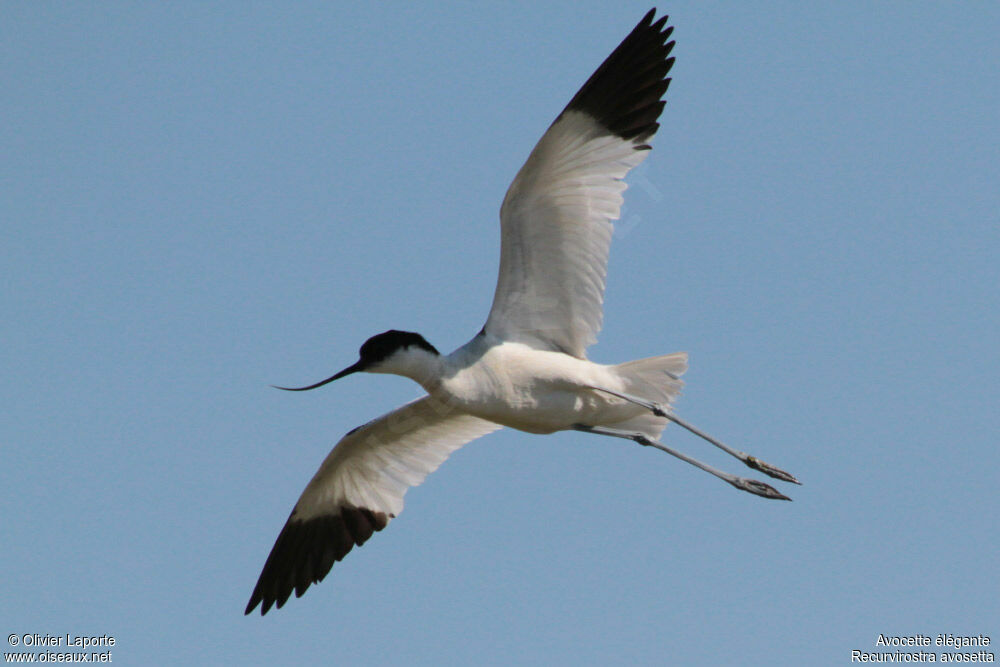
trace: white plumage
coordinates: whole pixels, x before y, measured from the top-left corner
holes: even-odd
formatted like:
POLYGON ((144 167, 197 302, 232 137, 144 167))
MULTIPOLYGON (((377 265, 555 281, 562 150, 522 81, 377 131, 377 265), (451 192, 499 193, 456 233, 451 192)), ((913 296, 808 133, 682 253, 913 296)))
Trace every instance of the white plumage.
POLYGON ((499 277, 492 307, 482 331, 456 351, 443 356, 419 334, 393 330, 371 337, 361 348, 358 362, 324 381, 294 391, 312 389, 355 372, 392 373, 417 381, 428 394, 348 433, 328 455, 300 497, 270 553, 245 612, 262 603, 262 614, 323 578, 334 564, 400 513, 407 488, 419 484, 459 446, 504 426, 536 434, 570 429, 628 439, 666 451, 721 478, 738 488, 768 498, 788 499, 768 484, 719 471, 656 441, 668 421, 674 421, 770 476, 795 483, 793 476, 727 446, 680 420, 668 408, 681 390, 687 355, 678 353, 612 365, 587 361, 586 350, 601 328, 607 262, 614 221, 619 217, 626 174, 646 157, 663 108, 673 45, 665 16, 654 22, 652 9, 599 68, 546 131, 511 184, 501 207, 502 240, 499 277))
POLYGON ((419 484, 455 450, 470 441, 498 429, 501 425, 454 411, 429 395, 398 408, 354 430, 343 438, 327 457, 304 491, 295 508, 297 519, 305 521, 337 511, 342 506, 363 507, 391 518, 402 511, 404 494, 408 488, 419 484))
POLYGON ((582 112, 567 111, 543 136, 510 186, 501 208, 502 247, 498 285, 485 331, 498 337, 585 358, 585 348, 594 343, 602 322, 602 307, 613 221, 618 219, 626 185, 622 178, 645 158, 648 151, 635 149, 643 143, 610 135, 591 117, 582 112))

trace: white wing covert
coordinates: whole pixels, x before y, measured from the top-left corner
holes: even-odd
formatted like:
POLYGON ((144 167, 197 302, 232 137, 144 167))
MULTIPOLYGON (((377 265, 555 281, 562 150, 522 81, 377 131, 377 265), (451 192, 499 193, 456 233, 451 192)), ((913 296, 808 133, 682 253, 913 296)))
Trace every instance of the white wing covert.
POLYGON ((613 221, 619 218, 625 175, 645 158, 649 140, 659 127, 657 120, 665 103, 661 99, 671 81, 666 76, 675 60, 669 56, 675 42, 665 43, 673 27, 664 28, 667 16, 654 22, 652 9, 589 79, 544 134, 510 186, 501 208, 502 249, 497 289, 484 331, 499 338, 585 358, 585 348, 594 342, 602 322, 602 306, 613 221))

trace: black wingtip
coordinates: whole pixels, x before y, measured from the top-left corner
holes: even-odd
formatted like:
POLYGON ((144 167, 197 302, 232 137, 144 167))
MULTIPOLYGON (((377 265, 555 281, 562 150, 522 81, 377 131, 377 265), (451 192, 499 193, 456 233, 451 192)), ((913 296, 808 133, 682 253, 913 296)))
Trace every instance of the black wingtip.
POLYGON ((651 138, 658 128, 657 120, 664 105, 661 99, 666 90, 669 80, 666 75, 673 66, 674 58, 668 57, 676 42, 667 42, 673 31, 672 25, 665 27, 668 17, 664 15, 654 22, 655 6, 643 18, 586 82, 563 111, 581 111, 593 117, 610 132, 620 137, 642 143, 651 138))
MULTIPOLYGON (((248 604, 245 610, 244 615, 250 615, 260 603, 262 598, 255 591, 248 604)), ((267 610, 262 610, 261 615, 265 614, 267 610)))
POLYGON ((338 513, 314 518, 303 521, 290 516, 270 552, 244 613, 248 616, 261 604, 261 616, 265 615, 273 606, 280 609, 293 593, 300 598, 310 586, 323 580, 336 561, 342 560, 353 547, 363 545, 374 532, 382 530, 391 517, 384 513, 361 508, 341 507, 338 513))

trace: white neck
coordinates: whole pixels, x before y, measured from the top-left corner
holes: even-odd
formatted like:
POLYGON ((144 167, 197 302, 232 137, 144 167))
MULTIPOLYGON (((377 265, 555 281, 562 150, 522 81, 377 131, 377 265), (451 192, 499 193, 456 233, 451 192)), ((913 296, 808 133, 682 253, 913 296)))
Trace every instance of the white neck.
POLYGON ((411 346, 394 354, 369 370, 368 372, 394 374, 409 378, 420 384, 429 391, 442 377, 444 369, 444 357, 419 347, 411 346))

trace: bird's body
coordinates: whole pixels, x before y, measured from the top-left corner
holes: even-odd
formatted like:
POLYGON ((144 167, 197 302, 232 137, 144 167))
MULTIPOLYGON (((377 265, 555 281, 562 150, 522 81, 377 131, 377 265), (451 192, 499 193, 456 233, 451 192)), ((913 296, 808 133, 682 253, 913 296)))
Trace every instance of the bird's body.
POLYGON ((445 374, 428 393, 462 411, 507 427, 535 434, 546 434, 571 428, 575 423, 602 423, 626 419, 641 410, 609 395, 602 395, 590 388, 593 384, 622 386, 613 368, 574 358, 562 353, 535 349, 522 343, 492 341, 486 336, 479 336, 446 358, 445 374))
POLYGON ((601 327, 607 261, 614 221, 619 217, 626 174, 647 156, 663 105, 674 42, 666 42, 673 30, 652 9, 588 80, 543 135, 510 186, 500 209, 502 239, 499 276, 492 308, 483 329, 465 345, 444 356, 418 333, 392 330, 372 337, 361 346, 358 362, 326 380, 294 391, 312 389, 355 372, 389 373, 410 378, 425 388, 426 395, 348 432, 331 451, 301 495, 271 551, 245 612, 262 604, 262 614, 323 578, 335 563, 399 515, 407 489, 420 483, 458 447, 503 426, 538 435, 570 430, 629 439, 667 452, 718 476, 738 488, 764 497, 788 499, 767 484, 718 471, 657 441, 666 424, 672 421, 698 434, 754 468, 785 481, 796 481, 791 475, 720 443, 678 418, 669 408, 681 390, 688 355, 677 353, 612 365, 588 361, 586 351, 601 327))
MULTIPOLYGON (((483 332, 449 355, 440 355, 418 348, 391 372, 414 379, 437 401, 457 411, 525 432, 542 434, 571 429, 577 424, 612 425, 646 416, 649 410, 593 388, 603 387, 619 392, 628 392, 641 379, 628 373, 629 365, 604 365, 558 352, 538 349, 524 343, 503 341, 483 332)), ((660 402, 666 402, 678 393, 681 382, 664 373, 660 379, 660 402)), ((676 376, 685 371, 686 355, 678 353, 661 358, 666 370, 676 376)), ((656 437, 667 420, 663 420, 652 437, 656 437)))

